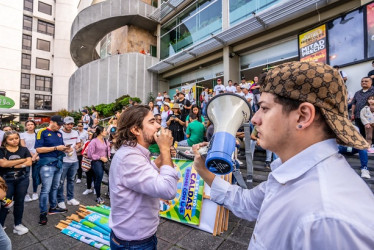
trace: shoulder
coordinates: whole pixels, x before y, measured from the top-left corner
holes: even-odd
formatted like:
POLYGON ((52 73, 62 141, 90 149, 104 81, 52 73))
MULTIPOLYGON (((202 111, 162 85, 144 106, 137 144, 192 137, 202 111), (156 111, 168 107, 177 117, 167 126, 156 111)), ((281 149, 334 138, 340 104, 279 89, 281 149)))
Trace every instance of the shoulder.
POLYGON ((44 128, 40 129, 37 133, 37 139, 41 139, 42 134, 45 133, 46 129, 47 131, 47 128, 44 128))

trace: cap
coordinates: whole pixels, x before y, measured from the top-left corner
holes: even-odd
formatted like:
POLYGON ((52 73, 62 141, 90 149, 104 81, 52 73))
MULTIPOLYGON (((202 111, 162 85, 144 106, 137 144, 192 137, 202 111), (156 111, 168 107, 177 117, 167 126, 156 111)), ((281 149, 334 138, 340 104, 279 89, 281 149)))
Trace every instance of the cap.
POLYGON ((326 64, 313 62, 303 62, 296 61, 286 63, 276 66, 267 73, 264 80, 261 84, 260 91, 271 93, 288 98, 304 102, 308 102, 319 108, 326 122, 335 134, 338 143, 346 146, 353 147, 357 149, 365 149, 369 147, 368 143, 356 129, 348 118, 347 97, 347 89, 338 71, 326 64))
POLYGON ((62 126, 64 124, 64 120, 63 120, 62 116, 56 115, 51 117, 51 121, 55 122, 60 126, 62 126))
POLYGON ((74 123, 74 118, 69 116, 68 116, 64 118, 64 122, 65 124, 69 124, 73 123, 74 125, 75 121, 74 123))
POLYGON ((183 92, 179 92, 178 95, 179 95, 183 94, 185 97, 185 93, 183 92))
POLYGON ((241 77, 241 80, 246 80, 246 78, 245 77, 241 77))
POLYGON ((170 103, 166 102, 164 102, 164 105, 168 106, 170 109, 170 103))
POLYGON ((88 109, 83 109, 82 112, 88 113, 87 110, 88 109))

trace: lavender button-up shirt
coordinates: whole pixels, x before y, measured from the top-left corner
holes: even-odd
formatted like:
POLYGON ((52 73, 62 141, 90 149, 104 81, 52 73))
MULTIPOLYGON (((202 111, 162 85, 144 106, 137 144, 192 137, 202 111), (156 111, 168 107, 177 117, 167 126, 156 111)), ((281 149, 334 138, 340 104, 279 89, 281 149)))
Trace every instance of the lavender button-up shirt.
POLYGON ((123 240, 141 240, 150 237, 156 232, 159 221, 159 198, 169 200, 174 198, 177 190, 178 173, 172 166, 164 165, 159 168, 150 159, 150 154, 149 150, 138 144, 135 147, 123 146, 117 151, 112 161, 109 177, 111 202, 111 212, 109 220, 109 226, 117 237, 123 240))

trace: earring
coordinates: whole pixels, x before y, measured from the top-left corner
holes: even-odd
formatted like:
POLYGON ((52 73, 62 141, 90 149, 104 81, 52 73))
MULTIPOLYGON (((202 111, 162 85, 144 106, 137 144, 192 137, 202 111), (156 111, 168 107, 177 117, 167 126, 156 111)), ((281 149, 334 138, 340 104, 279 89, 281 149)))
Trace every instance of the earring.
POLYGON ((300 129, 302 128, 302 125, 299 124, 297 127, 300 129))

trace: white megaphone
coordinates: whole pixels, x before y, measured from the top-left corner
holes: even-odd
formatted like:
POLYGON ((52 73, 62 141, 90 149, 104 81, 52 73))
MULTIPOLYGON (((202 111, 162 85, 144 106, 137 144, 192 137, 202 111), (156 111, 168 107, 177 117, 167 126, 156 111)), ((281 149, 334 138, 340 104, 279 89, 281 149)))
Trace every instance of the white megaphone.
POLYGON ((226 93, 224 94, 220 94, 212 98, 207 105, 207 113, 208 119, 214 124, 214 133, 207 150, 207 152, 205 164, 209 171, 220 175, 227 174, 233 171, 235 162, 233 158, 233 154, 235 150, 236 142, 236 135, 237 131, 244 123, 248 123, 252 115, 251 105, 243 97, 230 93, 226 93))

